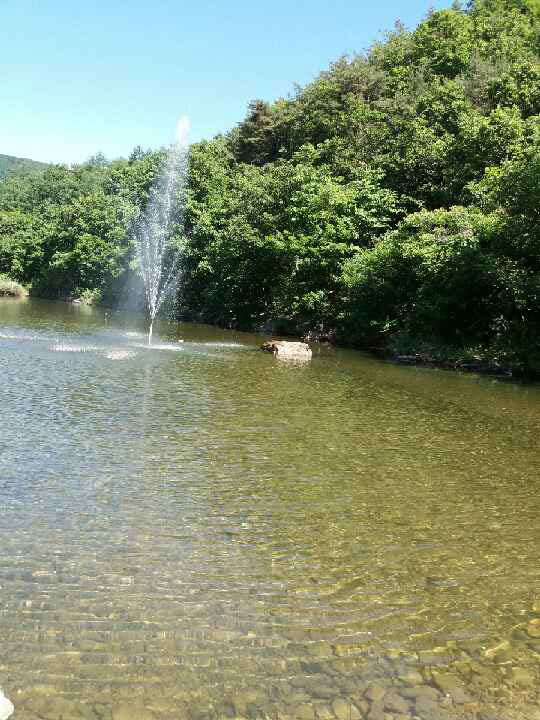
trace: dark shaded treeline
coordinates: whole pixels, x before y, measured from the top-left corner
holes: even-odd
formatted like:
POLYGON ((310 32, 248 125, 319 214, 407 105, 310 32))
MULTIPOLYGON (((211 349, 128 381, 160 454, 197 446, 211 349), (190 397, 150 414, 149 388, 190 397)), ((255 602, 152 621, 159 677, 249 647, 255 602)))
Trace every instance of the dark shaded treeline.
MULTIPOLYGON (((399 352, 481 359, 529 375, 540 375, 540 6, 532 0, 478 0, 468 6, 433 12, 411 33, 399 26, 364 55, 339 60, 309 85, 276 102, 253 101, 243 122, 227 135, 192 146, 184 235, 185 259, 180 309, 182 315, 237 328, 270 324, 281 331, 333 333, 338 342, 399 352)), ((135 151, 129 160, 106 165, 98 159, 73 170, 55 166, 37 178, 7 180, 0 191, 0 271, 31 284, 34 292, 50 294, 69 291, 112 301, 134 268, 133 249, 126 227, 142 206, 163 156, 135 151)))

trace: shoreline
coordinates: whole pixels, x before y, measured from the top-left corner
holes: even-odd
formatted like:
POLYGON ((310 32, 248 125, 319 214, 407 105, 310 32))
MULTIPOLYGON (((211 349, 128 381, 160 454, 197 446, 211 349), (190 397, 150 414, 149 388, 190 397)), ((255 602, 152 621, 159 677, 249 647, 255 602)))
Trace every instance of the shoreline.
MULTIPOLYGON (((471 358, 465 353, 460 355, 459 350, 434 343, 431 350, 412 349, 408 352, 397 352, 388 347, 366 346, 340 341, 335 331, 322 332, 312 331, 284 332, 282 327, 278 333, 275 323, 269 321, 246 328, 234 326, 227 326, 192 315, 186 314, 174 318, 174 322, 185 322, 202 323, 218 328, 256 333, 269 338, 275 337, 300 340, 311 346, 326 345, 365 353, 382 361, 397 365, 430 369, 440 369, 454 372, 475 373, 506 381, 529 384, 537 383, 540 378, 520 372, 509 364, 494 364, 479 356, 471 358), (455 352, 455 355, 445 354, 444 349, 455 352)), ((24 297, 47 300, 55 300, 69 304, 91 307, 112 311, 123 311, 122 307, 96 303, 88 303, 84 298, 62 297, 53 298, 31 294, 27 290, 23 295, 2 295, 17 300, 24 297)), ((418 340, 418 346, 422 345, 423 341, 418 340)))

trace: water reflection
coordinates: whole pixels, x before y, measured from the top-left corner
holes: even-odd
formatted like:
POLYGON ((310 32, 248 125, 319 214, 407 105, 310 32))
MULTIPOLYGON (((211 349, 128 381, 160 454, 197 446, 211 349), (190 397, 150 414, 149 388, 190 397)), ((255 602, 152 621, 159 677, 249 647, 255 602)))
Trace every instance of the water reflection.
POLYGON ((2 392, 0 446, 2 509, 0 520, 1 685, 17 707, 17 718, 318 718, 533 718, 538 701, 540 586, 537 557, 540 524, 538 424, 540 417, 539 389, 496 383, 488 379, 385 365, 349 351, 318 349, 310 366, 284 365, 257 350, 258 337, 191 325, 160 329, 159 349, 144 346, 142 318, 81 310, 81 306, 0 300, 0 332, 2 392))

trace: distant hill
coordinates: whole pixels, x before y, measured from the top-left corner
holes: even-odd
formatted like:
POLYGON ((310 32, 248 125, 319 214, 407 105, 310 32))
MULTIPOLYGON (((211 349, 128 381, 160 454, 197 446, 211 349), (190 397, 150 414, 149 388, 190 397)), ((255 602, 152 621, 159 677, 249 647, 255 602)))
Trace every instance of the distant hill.
POLYGON ((4 180, 9 175, 17 175, 19 176, 33 174, 39 172, 47 167, 46 163, 35 161, 29 159, 0 154, 0 181, 4 180))

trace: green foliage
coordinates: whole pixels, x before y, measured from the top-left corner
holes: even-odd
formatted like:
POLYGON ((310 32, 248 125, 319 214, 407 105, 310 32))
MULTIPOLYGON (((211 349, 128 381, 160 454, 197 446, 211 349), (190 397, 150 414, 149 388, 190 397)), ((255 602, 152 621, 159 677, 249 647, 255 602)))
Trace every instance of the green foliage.
POLYGON ((30 285, 32 293, 50 297, 82 296, 93 301, 116 302, 134 270, 134 249, 129 230, 131 223, 146 202, 150 186, 163 161, 163 153, 145 153, 139 150, 127 161, 107 162, 100 153, 84 164, 70 168, 61 165, 49 166, 40 173, 22 178, 10 177, 0 184, 0 271, 15 279, 30 285))
POLYGON ((460 11, 452 10, 443 10, 431 14, 426 21, 420 24, 413 36, 413 44, 411 56, 411 61, 423 64, 431 73, 453 79, 466 69, 473 53, 473 22, 470 16, 460 11))
POLYGON ((538 149, 540 136, 540 5, 530 0, 479 0, 432 13, 411 33, 399 25, 363 56, 340 59, 305 88, 298 88, 292 97, 269 103, 259 100, 250 104, 246 119, 226 137, 196 146, 192 153, 183 306, 185 314, 227 324, 250 326, 269 319, 286 328, 332 327, 344 343, 395 346, 398 336, 423 346, 435 343, 468 353, 473 349, 524 372, 538 373, 538 278, 540 274, 538 149))
POLYGON ((44 256, 47 261, 34 279, 33 292, 55 296, 79 294, 84 290, 98 290, 106 295, 128 268, 131 247, 127 232, 127 225, 131 209, 118 197, 105 195, 101 189, 75 199, 72 203, 50 209, 47 215, 48 224, 44 234, 43 243, 44 256))
POLYGON ((9 176, 10 177, 15 177, 26 176, 40 172, 47 167, 48 164, 35 161, 29 159, 0 154, 0 182, 9 176))
POLYGON ((29 214, 16 210, 4 212, 0 211, 0 273, 26 284, 31 282, 34 276, 38 273, 43 262, 42 232, 38 222, 29 214))
POLYGON ((524 58, 538 56, 539 46, 539 23, 538 4, 537 0, 476 0, 471 3, 470 13, 474 26, 474 41, 479 53, 484 57, 499 60, 503 59, 514 61, 524 58))
MULTIPOLYGON (((432 12, 412 32, 399 25, 362 55, 340 58, 308 85, 274 102, 253 100, 243 121, 226 135, 192 146, 185 216, 183 283, 179 306, 183 315, 231 326, 252 327, 269 323, 292 333, 314 328, 334 331, 342 342, 365 346, 442 347, 454 357, 479 354, 532 376, 540 372, 540 0, 472 0, 468 5, 432 12)), ((0 184, 0 271, 32 286, 33 292, 55 295, 76 294, 113 303, 136 268, 129 226, 147 204, 153 181, 163 162, 163 152, 146 152, 136 147, 128 160, 109 163, 99 154, 79 167, 52 166, 31 177, 10 177, 0 184)))
POLYGON ((497 212, 499 231, 493 238, 491 248, 497 259, 500 313, 498 320, 498 343, 511 351, 528 374, 540 374, 540 142, 537 141, 527 149, 519 159, 507 162, 498 167, 488 168, 482 181, 474 185, 472 189, 476 202, 487 211, 497 212))
POLYGON ((491 255, 485 252, 486 243, 492 232, 495 221, 492 217, 461 207, 455 207, 448 210, 424 211, 408 216, 395 231, 389 234, 371 251, 362 251, 344 265, 343 284, 347 291, 344 300, 344 323, 346 328, 368 328, 371 334, 396 331, 414 336, 424 335, 437 338, 446 343, 468 344, 473 338, 480 339, 489 326, 489 318, 493 315, 494 269, 491 255))
POLYGON ((523 118, 540 114, 540 62, 526 60, 515 64, 508 70, 492 80, 488 88, 488 96, 493 106, 512 107, 518 108, 523 118))
POLYGON ((272 316, 292 322, 331 304, 343 259, 351 256, 357 246, 369 245, 389 227, 399 211, 395 193, 380 187, 381 174, 363 165, 355 168, 354 179, 347 180, 335 174, 324 161, 325 149, 306 144, 290 159, 260 166, 235 163, 225 141, 219 140, 197 146, 192 150, 190 180, 191 186, 187 217, 189 238, 184 279, 184 302, 189 307, 196 305, 205 318, 221 323, 249 326, 272 316))

